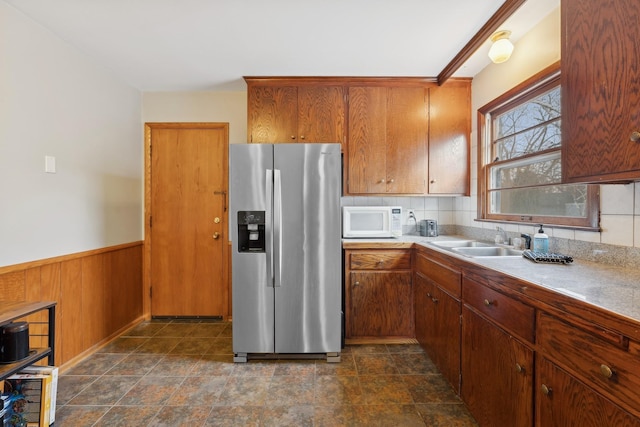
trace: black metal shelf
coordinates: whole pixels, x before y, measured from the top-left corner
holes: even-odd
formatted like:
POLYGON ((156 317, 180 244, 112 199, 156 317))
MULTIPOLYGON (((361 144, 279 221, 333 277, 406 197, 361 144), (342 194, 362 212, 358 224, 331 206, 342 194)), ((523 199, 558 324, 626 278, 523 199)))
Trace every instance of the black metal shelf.
POLYGON ((0 381, 28 366, 48 356, 48 364, 54 366, 55 326, 55 310, 56 302, 48 302, 31 302, 5 303, 0 306, 0 326, 6 325, 14 320, 23 318, 31 314, 44 310, 48 310, 48 347, 30 349, 29 355, 21 360, 10 363, 0 364, 0 381))

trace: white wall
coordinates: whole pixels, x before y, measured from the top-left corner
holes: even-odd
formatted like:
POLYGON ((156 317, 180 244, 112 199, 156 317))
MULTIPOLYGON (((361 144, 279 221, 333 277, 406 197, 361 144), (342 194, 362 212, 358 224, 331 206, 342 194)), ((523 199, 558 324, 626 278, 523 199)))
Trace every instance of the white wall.
POLYGON ((6 4, 0 2, 0 137, 0 266, 64 255, 142 239, 143 179, 141 105, 140 92, 115 78, 109 71, 98 66, 88 57, 6 4), (45 155, 56 156, 57 174, 44 173, 45 155))
POLYGON ((247 91, 238 92, 147 92, 143 94, 142 118, 144 122, 229 122, 229 143, 247 143, 247 91))

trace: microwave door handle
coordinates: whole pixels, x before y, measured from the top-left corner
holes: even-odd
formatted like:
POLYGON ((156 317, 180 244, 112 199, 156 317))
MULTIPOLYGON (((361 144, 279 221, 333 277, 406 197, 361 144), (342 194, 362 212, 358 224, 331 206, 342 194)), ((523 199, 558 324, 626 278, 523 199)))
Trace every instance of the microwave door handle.
POLYGON ((273 287, 274 279, 273 237, 273 169, 266 169, 266 200, 265 227, 265 248, 266 258, 267 280, 267 287, 273 287))
POLYGON ((273 246, 273 266, 274 286, 278 287, 282 286, 282 221, 282 204, 281 181, 281 171, 278 169, 274 169, 273 190, 273 237, 274 241, 273 246))

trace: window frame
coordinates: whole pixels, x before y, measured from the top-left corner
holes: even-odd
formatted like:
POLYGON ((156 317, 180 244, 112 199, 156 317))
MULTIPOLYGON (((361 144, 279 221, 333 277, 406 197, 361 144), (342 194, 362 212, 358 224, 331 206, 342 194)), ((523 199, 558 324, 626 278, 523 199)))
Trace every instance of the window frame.
MULTIPOLYGON (((478 221, 485 221, 506 222, 524 224, 544 224, 551 227, 580 229, 590 231, 599 231, 599 185, 587 185, 586 216, 582 218, 538 215, 528 214, 498 214, 490 212, 490 194, 489 189, 490 177, 490 167, 500 165, 500 161, 493 163, 490 157, 492 151, 490 145, 493 141, 492 135, 493 129, 491 118, 526 102, 560 85, 560 62, 556 62, 521 83, 477 110, 478 142, 478 160, 477 165, 478 183, 478 208, 479 216, 478 221)), ((524 157, 537 157, 544 154, 561 153, 561 147, 538 151, 537 153, 523 156, 524 157)), ((513 160, 505 160, 504 163, 509 163, 513 160)), ((562 181, 556 185, 564 185, 562 181)))

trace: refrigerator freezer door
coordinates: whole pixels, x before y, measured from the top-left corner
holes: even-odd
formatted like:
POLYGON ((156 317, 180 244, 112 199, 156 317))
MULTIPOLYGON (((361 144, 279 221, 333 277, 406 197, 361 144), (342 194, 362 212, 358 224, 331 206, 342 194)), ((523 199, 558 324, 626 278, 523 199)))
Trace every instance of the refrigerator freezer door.
POLYGON ((280 247, 279 261, 281 268, 279 285, 275 289, 275 353, 328 353, 341 351, 341 232, 340 228, 341 156, 339 144, 275 144, 274 149, 274 170, 279 170, 280 178, 280 192, 282 205, 279 211, 280 218, 274 215, 274 222, 280 225, 279 235, 274 235, 275 245, 280 247))
POLYGON ((274 353, 274 289, 269 266, 271 259, 270 247, 272 243, 272 232, 269 223, 273 214, 272 207, 271 177, 273 168, 273 149, 271 145, 253 144, 231 144, 229 149, 230 163, 229 173, 230 223, 232 239, 234 243, 232 247, 233 341, 233 353, 274 353), (265 211, 265 230, 266 252, 239 252, 238 247, 238 211, 265 211))

